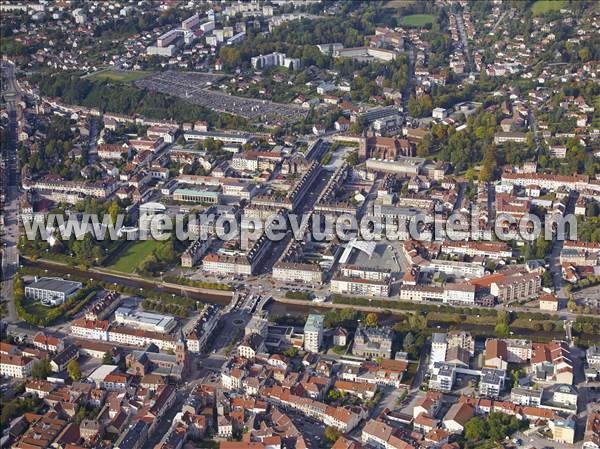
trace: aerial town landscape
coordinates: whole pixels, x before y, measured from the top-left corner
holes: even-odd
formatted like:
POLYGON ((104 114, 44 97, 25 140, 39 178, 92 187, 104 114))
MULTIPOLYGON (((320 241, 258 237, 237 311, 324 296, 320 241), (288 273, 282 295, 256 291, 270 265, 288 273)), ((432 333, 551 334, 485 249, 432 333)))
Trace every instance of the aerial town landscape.
POLYGON ((564 0, 3 0, 0 4, 1 99, 0 104, 0 235, 1 239, 0 364, 0 448, 23 449, 600 449, 600 1, 564 0))

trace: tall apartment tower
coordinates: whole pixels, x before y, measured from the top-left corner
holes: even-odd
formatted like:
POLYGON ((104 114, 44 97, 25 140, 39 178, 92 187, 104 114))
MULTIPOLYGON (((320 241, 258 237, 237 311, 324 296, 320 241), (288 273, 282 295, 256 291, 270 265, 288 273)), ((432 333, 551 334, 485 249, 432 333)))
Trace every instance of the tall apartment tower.
POLYGON ((324 319, 323 315, 317 314, 309 314, 308 318, 304 327, 304 349, 307 351, 316 353, 319 352, 323 337, 323 327, 324 319))

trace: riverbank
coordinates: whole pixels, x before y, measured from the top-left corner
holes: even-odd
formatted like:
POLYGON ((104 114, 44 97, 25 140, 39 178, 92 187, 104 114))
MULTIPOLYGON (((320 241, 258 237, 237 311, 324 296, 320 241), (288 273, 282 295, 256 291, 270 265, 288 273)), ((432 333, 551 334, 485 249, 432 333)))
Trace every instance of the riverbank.
POLYGON ((33 261, 29 259, 22 258, 23 265, 31 267, 50 270, 57 273, 82 277, 128 287, 139 288, 143 290, 148 289, 155 289, 159 291, 188 297, 197 301, 214 303, 224 305, 229 303, 234 293, 230 291, 208 289, 204 288, 164 282, 159 279, 152 279, 133 274, 125 274, 113 271, 95 267, 84 270, 77 267, 45 259, 40 259, 33 261))

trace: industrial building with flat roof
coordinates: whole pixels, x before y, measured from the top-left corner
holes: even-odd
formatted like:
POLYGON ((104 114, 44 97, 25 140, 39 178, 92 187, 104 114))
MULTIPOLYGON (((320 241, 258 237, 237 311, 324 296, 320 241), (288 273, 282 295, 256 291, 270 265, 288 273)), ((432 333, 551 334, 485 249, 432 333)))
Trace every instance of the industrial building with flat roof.
POLYGON ((163 315, 142 311, 127 307, 119 307, 115 312, 115 321, 119 323, 140 329, 162 333, 170 333, 176 325, 176 320, 171 316, 163 315))
POLYGON ((25 295, 30 298, 37 299, 41 301, 43 305, 52 306, 57 306, 63 303, 68 298, 74 295, 82 287, 82 283, 53 277, 43 277, 38 279, 36 277, 35 281, 25 287, 25 295))

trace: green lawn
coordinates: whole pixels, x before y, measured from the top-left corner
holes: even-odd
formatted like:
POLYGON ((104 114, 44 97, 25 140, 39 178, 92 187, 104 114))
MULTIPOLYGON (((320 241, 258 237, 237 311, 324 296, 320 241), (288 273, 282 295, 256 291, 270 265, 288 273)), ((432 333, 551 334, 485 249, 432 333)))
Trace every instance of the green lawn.
POLYGON ((413 27, 422 27, 428 24, 432 24, 434 20, 433 15, 429 14, 416 14, 412 15, 401 17, 400 23, 401 25, 413 27))
POLYGON ((152 72, 144 71, 121 71, 107 70, 91 75, 89 78, 93 80, 106 80, 117 81, 121 82, 130 83, 147 76, 152 72))
POLYGON ((537 0, 531 7, 532 13, 535 15, 540 15, 549 12, 553 11, 557 11, 564 7, 566 1, 562 0, 537 0))
POLYGON ((155 248, 162 243, 152 240, 147 240, 143 241, 139 241, 128 245, 115 262, 106 268, 126 273, 133 273, 139 265, 152 251, 155 248))
POLYGON ((42 305, 41 301, 32 299, 26 298, 23 303, 25 310, 29 313, 33 315, 40 316, 45 316, 53 308, 42 305))

